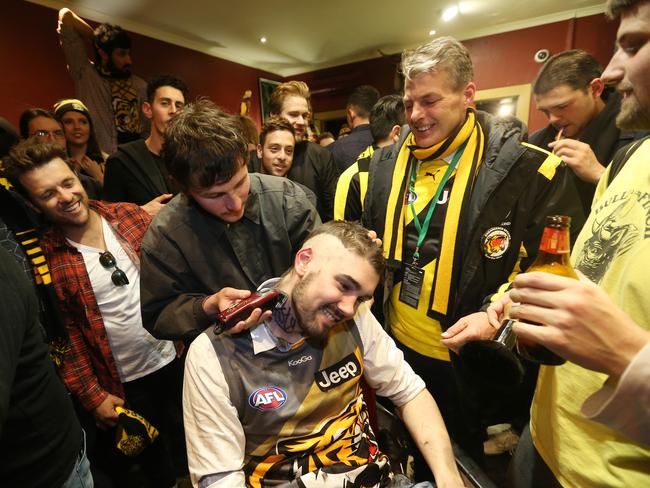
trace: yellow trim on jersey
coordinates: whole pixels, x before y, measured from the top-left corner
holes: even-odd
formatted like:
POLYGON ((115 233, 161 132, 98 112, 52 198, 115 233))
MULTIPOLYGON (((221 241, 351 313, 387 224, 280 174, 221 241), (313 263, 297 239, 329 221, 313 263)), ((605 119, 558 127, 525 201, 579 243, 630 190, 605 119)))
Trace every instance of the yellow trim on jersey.
POLYGON ((547 155, 546 159, 542 163, 537 172, 541 174, 545 177, 550 181, 552 180, 555 174, 557 167, 562 164, 562 159, 558 156, 550 152, 539 147, 522 141, 522 145, 531 149, 536 150, 543 153, 547 155))
POLYGON ((337 183, 334 204, 334 220, 345 220, 345 211, 351 182, 355 174, 358 174, 358 164, 355 162, 340 175, 337 183))
POLYGON ((337 183, 334 204, 334 220, 345 220, 345 216, 348 200, 350 196, 349 192, 351 183, 355 175, 358 175, 360 188, 360 207, 362 210, 367 190, 368 172, 364 171, 360 171, 358 161, 362 159, 369 158, 374 154, 374 150, 373 146, 368 146, 357 158, 355 162, 340 175, 337 183))

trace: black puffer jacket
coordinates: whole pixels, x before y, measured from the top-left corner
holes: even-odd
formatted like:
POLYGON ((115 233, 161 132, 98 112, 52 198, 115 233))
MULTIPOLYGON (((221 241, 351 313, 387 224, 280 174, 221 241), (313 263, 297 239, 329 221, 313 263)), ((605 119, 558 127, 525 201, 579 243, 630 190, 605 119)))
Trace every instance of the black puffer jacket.
MULTIPOLYGON (((526 126, 514 117, 500 119, 478 110, 477 119, 485 135, 484 156, 471 193, 463 203, 458 228, 449 306, 446 314, 440 315, 430 310, 428 315, 440 321, 444 331, 462 316, 478 311, 486 298, 496 292, 502 284, 506 283, 519 261, 519 252, 522 246, 528 255, 518 263, 523 271, 531 264, 536 255, 546 216, 556 214, 571 215, 577 228, 582 227, 584 216, 574 210, 581 208, 569 168, 560 163, 557 158, 538 148, 522 143, 526 133, 526 126), (496 258, 488 256, 486 237, 495 228, 505 229, 508 236, 507 250, 496 258)), ((369 179, 362 221, 366 227, 375 230, 380 238, 384 236, 387 203, 392 185, 401 183, 391 181, 399 150, 410 131, 405 127, 397 144, 376 151, 370 166, 369 179)), ((402 264, 389 256, 387 273, 384 289, 384 302, 390 295, 395 275, 402 264)))

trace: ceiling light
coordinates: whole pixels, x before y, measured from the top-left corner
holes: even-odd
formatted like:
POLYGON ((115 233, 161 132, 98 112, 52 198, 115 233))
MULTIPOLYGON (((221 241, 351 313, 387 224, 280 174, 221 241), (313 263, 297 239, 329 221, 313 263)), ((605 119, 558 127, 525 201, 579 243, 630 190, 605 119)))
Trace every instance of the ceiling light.
POLYGON ((267 42, 267 38, 265 37, 261 37, 259 40, 260 42, 264 44, 265 43, 267 42))
POLYGON ((446 22, 448 22, 455 18, 458 14, 459 9, 457 5, 453 5, 451 6, 446 8, 442 13, 442 20, 446 22))
POLYGON ((435 30, 430 30, 429 32, 429 36, 431 36, 435 35, 437 31, 435 30))

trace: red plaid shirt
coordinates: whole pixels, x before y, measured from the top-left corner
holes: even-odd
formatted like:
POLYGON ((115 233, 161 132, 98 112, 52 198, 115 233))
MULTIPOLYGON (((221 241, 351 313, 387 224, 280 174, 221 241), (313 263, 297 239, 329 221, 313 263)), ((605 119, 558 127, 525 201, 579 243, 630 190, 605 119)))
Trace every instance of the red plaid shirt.
MULTIPOLYGON (((70 336, 71 348, 65 356, 61 372, 65 384, 87 410, 93 410, 101 404, 109 393, 124 399, 124 393, 115 362, 109 343, 101 314, 86 269, 83 257, 76 248, 69 244, 59 228, 54 227, 44 234, 41 244, 49 262, 53 283, 58 297, 61 302, 61 311, 70 336)), ((151 221, 151 217, 137 205, 126 203, 108 204, 91 200, 89 204, 91 209, 100 214, 113 228, 124 249, 139 270, 139 257, 141 241, 151 221)))

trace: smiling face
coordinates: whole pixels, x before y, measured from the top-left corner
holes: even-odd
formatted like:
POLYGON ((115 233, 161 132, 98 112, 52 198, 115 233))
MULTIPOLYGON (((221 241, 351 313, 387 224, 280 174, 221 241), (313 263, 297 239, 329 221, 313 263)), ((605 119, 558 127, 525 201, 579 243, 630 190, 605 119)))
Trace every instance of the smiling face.
POLYGON ((566 84, 560 85, 542 94, 535 94, 537 109, 543 112, 547 117, 550 123, 558 130, 562 130, 565 137, 577 137, 591 120, 599 114, 604 105, 600 98, 603 86, 600 80, 594 80, 586 90, 575 89, 566 84))
MULTIPOLYGON (((311 242, 306 243, 299 253, 307 252, 310 258, 305 260, 304 268, 299 263, 293 271, 300 275, 300 279, 293 289, 291 295, 292 305, 303 335, 320 340, 324 339, 332 328, 343 321, 351 319, 355 314, 360 304, 372 298, 375 289, 379 282, 379 276, 368 260, 345 248, 336 237, 329 235, 319 235, 311 242)), ((296 257, 300 263, 302 257, 296 257)))
POLYGON ((83 228, 88 224, 90 212, 88 205, 88 197, 77 176, 61 158, 56 158, 51 161, 20 176, 19 180, 29 196, 31 202, 43 215, 51 223, 62 228, 64 234, 69 234, 68 230, 83 228))
POLYGON ((617 126, 622 129, 637 130, 650 130, 650 2, 641 2, 635 6, 626 10, 622 14, 617 36, 617 48, 614 55, 602 76, 603 81, 615 84, 622 97, 621 108, 616 120, 617 126))
POLYGON ((233 223, 239 221, 244 215, 246 201, 248 197, 250 186, 247 167, 240 159, 240 167, 234 174, 231 179, 226 182, 214 185, 208 188, 194 189, 190 189, 188 193, 205 211, 227 223, 233 223))
POLYGON ((66 140, 70 145, 77 146, 82 146, 87 144, 90 136, 90 124, 88 118, 82 113, 72 110, 71 110, 63 114, 61 118, 66 140))
POLYGON ((300 142, 306 138, 307 132, 307 126, 309 122, 309 108, 307 100, 300 96, 291 95, 286 97, 283 102, 280 116, 288 120, 294 128, 296 142, 300 142))
POLYGON ((295 139, 292 133, 287 130, 275 130, 266 134, 263 146, 258 143, 257 150, 257 154, 262 163, 262 171, 267 174, 284 177, 289 171, 292 165, 295 143, 295 139))
POLYGON ((405 105, 407 121, 414 135, 416 143, 419 147, 430 147, 444 140, 465 121, 467 109, 473 101, 475 92, 475 85, 471 82, 459 90, 454 88, 446 69, 441 69, 437 71, 422 73, 405 82, 404 105, 405 105))

